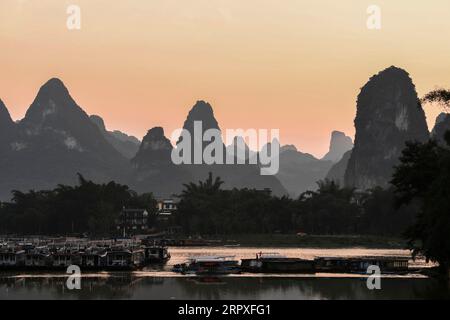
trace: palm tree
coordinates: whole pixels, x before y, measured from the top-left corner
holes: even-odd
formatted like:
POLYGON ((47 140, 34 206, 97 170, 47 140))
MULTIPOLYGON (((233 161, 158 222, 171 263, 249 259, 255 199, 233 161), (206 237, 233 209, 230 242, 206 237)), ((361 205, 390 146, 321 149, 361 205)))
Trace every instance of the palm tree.
POLYGON ((208 177, 206 181, 199 181, 198 184, 193 183, 193 182, 183 185, 185 189, 182 192, 181 197, 186 197, 194 195, 205 194, 209 195, 217 193, 220 189, 224 182, 220 177, 213 178, 212 172, 209 172, 208 177))

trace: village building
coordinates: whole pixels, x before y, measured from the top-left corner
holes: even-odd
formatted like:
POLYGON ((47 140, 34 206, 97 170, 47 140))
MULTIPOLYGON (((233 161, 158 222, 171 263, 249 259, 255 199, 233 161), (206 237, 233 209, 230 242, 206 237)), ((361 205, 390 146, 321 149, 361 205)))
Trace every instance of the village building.
POLYGON ((149 228, 149 215, 146 209, 128 209, 124 208, 118 218, 116 222, 116 227, 117 231, 121 233, 124 237, 137 234, 146 232, 149 228))

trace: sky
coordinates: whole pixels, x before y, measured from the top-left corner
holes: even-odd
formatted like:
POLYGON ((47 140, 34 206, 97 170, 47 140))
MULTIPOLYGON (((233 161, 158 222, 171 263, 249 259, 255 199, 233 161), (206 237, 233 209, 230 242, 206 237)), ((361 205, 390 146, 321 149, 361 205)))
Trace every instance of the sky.
MULTIPOLYGON (((109 130, 120 130, 141 138, 153 126, 162 126, 168 136, 183 124, 188 112, 198 99, 210 102, 222 129, 280 129, 281 144, 295 144, 299 150, 321 157, 327 152, 332 130, 340 130, 353 137, 357 94, 371 76, 392 65, 404 68, 410 73, 420 96, 437 87, 450 87, 450 43, 447 36, 450 30, 450 2, 446 0, 420 1, 342 0, 122 0, 0 0, 0 95, 15 120, 22 119, 41 85, 54 76, 63 81, 78 104, 88 113, 102 115, 109 130), (81 30, 67 29, 68 5, 78 5, 81 11, 81 30), (381 30, 367 29, 367 7, 377 5, 381 11, 381 30)), ((433 125, 440 108, 426 105, 425 109, 429 126, 433 125)))

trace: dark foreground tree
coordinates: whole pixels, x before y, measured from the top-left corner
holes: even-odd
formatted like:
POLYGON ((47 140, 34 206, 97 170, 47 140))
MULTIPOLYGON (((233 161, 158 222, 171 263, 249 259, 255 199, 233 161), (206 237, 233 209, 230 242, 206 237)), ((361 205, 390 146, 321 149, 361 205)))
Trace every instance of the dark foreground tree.
MULTIPOLYGON (((426 143, 408 143, 400 159, 400 164, 396 167, 393 177, 392 184, 396 187, 397 205, 409 204, 413 201, 420 201, 420 209, 417 221, 406 233, 409 240, 409 245, 414 255, 424 255, 428 261, 438 262, 440 267, 446 271, 450 266, 450 149, 439 145, 432 140, 426 143)), ((450 131, 445 134, 445 140, 450 148, 450 131)))

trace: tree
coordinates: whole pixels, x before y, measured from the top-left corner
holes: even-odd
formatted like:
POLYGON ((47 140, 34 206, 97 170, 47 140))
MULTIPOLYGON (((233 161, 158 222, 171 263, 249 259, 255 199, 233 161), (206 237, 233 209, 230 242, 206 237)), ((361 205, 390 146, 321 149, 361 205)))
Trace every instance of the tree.
POLYGON ((156 211, 156 201, 151 193, 139 195, 124 185, 118 184, 112 181, 105 184, 97 184, 84 178, 80 173, 78 179, 78 185, 74 186, 59 185, 54 190, 46 191, 32 191, 27 192, 13 191, 12 202, 2 204, 0 208, 0 231, 7 233, 57 235, 89 233, 94 236, 112 234, 116 218, 124 207, 146 209, 150 215, 150 220, 154 222, 156 211))
POLYGON ((355 234, 356 230, 359 212, 360 212, 358 204, 354 200, 354 189, 350 188, 342 188, 336 182, 328 180, 318 182, 318 191, 308 191, 300 195, 299 202, 299 211, 301 218, 302 231, 317 234, 355 234))
POLYGON ((223 182, 219 177, 213 178, 211 172, 205 181, 200 181, 196 184, 192 183, 186 184, 183 191, 179 196, 180 200, 176 216, 176 222, 183 227, 184 231, 190 235, 198 234, 209 235, 256 233, 292 232, 294 228, 292 222, 294 214, 293 200, 286 197, 278 198, 265 191, 244 188, 228 190, 221 189, 223 182))
MULTIPOLYGON (((409 240, 409 246, 415 256, 420 254, 425 256, 427 260, 438 262, 441 269, 447 271, 450 265, 450 150, 437 144, 433 139, 426 143, 408 143, 400 158, 400 163, 395 169, 393 176, 392 183, 396 188, 397 206, 408 204, 415 200, 420 202, 420 208, 416 223, 405 233, 409 240)), ((450 146, 450 131, 445 136, 448 146, 450 146)))
POLYGON ((421 100, 423 103, 433 103, 435 102, 447 109, 450 107, 450 91, 445 89, 438 89, 430 92, 425 95, 421 100))

